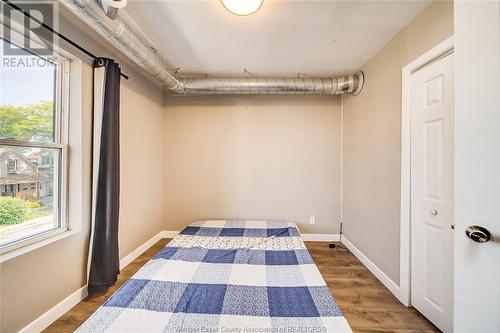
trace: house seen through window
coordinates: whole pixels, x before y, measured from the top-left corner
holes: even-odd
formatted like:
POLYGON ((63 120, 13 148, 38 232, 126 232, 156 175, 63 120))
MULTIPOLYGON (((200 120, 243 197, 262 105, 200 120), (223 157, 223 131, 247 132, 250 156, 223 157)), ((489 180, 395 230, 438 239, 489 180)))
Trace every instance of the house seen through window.
MULTIPOLYGON (((65 124, 61 110, 61 95, 64 90, 64 76, 60 74, 64 67, 64 62, 56 62, 42 58, 27 51, 20 55, 12 56, 9 62, 3 62, 0 66, 2 84, 0 86, 0 249, 66 228, 62 208, 65 177, 63 167, 65 158, 65 124), (16 61, 20 59, 32 61, 16 61)), ((6 41, 0 38, 0 52, 3 58, 8 57, 3 52, 6 41)))

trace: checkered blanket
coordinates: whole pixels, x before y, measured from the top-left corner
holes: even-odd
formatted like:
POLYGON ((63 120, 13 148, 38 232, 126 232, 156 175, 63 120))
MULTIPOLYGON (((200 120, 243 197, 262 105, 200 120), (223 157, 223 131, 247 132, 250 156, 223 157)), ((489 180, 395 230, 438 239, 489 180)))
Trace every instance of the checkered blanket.
POLYGON ((188 226, 129 280, 80 327, 76 332, 352 332, 301 239, 295 224, 286 222, 250 221, 200 221, 188 226))

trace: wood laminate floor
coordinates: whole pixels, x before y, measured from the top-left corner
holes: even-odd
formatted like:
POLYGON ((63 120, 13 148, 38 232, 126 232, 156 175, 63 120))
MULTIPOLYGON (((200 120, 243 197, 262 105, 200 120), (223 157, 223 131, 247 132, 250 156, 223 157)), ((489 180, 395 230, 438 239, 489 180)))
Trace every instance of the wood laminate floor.
MULTIPOLYGON (((414 309, 403 306, 354 255, 349 252, 341 245, 341 249, 330 249, 327 242, 306 242, 307 247, 327 284, 330 288, 338 304, 355 333, 422 333, 438 332, 440 331, 414 309)), ((62 316, 44 331, 57 333, 72 332, 77 328, 108 298, 155 254, 168 243, 169 239, 162 239, 122 270, 115 285, 105 293, 92 299, 86 298, 62 316)))

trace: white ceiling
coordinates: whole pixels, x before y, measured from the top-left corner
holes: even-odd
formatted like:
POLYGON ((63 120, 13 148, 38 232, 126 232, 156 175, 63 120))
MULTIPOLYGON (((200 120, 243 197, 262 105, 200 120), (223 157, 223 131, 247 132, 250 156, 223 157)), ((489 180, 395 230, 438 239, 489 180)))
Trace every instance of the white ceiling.
POLYGON ((255 14, 244 17, 234 15, 225 10, 219 0, 177 0, 159 1, 129 0, 127 12, 151 39, 172 68, 182 67, 180 74, 201 73, 216 75, 241 75, 245 69, 257 75, 294 75, 299 72, 314 75, 323 75, 347 73, 357 70, 364 64, 396 34, 424 9, 432 1, 327 1, 265 0, 261 9, 255 14))

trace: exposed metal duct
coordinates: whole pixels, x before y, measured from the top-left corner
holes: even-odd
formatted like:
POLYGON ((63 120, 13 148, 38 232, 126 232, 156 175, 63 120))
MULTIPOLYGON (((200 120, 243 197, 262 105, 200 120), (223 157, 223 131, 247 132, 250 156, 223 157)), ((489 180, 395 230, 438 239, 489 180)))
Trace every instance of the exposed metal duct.
POLYGON ((353 75, 349 75, 333 78, 265 78, 253 77, 217 78, 179 79, 182 89, 180 92, 187 94, 205 95, 218 94, 296 94, 319 95, 353 94, 357 95, 361 90, 364 78, 362 71, 353 75))
POLYGON ((363 86, 364 76, 362 72, 344 76, 328 78, 288 78, 230 77, 179 78, 166 66, 164 61, 153 46, 143 42, 148 40, 118 16, 114 19, 110 18, 100 5, 97 0, 61 0, 63 4, 126 55, 134 62, 148 72, 173 94, 186 95, 245 94, 273 94, 320 95, 359 94, 363 86))

